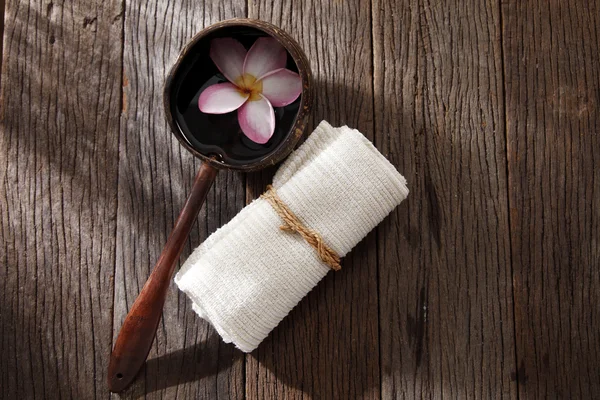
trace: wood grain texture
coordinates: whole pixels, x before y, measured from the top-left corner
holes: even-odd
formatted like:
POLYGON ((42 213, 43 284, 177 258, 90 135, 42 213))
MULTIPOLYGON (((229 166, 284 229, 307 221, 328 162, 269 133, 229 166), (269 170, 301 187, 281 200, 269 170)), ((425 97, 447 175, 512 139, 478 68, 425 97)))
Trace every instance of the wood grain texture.
MULTIPOLYGON (((162 88, 165 78, 179 51, 195 33, 212 23, 224 19, 245 15, 245 3, 240 1, 212 2, 127 1, 125 11, 123 101, 119 172, 114 332, 115 337, 126 314, 142 287, 156 261, 189 191, 200 162, 185 150, 168 129, 162 109, 162 88)), ((133 386, 121 396, 127 398, 240 398, 244 396, 243 370, 244 356, 230 345, 225 345, 212 328, 192 311, 190 300, 172 285, 165 304, 163 316, 145 368, 133 386)), ((234 216, 245 205, 244 175, 222 172, 217 177, 181 257, 182 260, 211 233, 234 216)))
MULTIPOLYGON (((189 300, 172 286, 148 363, 133 387, 117 398, 385 398, 595 398, 600 392, 600 176, 597 172, 600 149, 600 1, 434 0, 315 0, 139 1, 81 2, 6 0, 0 86, 0 357, 0 398, 107 398, 106 370, 113 341, 127 312, 154 265, 190 189, 199 164, 170 133, 162 111, 162 83, 180 48, 200 29, 222 19, 248 16, 274 22, 297 38, 309 57, 317 88, 315 110, 309 131, 322 119, 361 129, 407 178, 410 197, 343 261, 343 271, 329 274, 272 333, 256 351, 246 356, 221 340, 215 331, 193 313, 189 300)), ((265 189, 275 169, 247 176, 221 171, 181 258, 265 189)))
POLYGON ((378 229, 380 322, 382 398, 516 398, 516 384, 510 379, 515 365, 507 192, 506 161, 499 7, 496 1, 416 1, 374 0, 373 5, 374 71, 376 144, 407 178, 410 196, 378 229))
POLYGON ((558 1, 510 1, 503 3, 504 39, 504 56, 506 76, 506 109, 513 266, 514 270, 516 327, 519 394, 521 398, 596 398, 600 392, 600 310, 597 305, 600 301, 600 176, 598 172, 600 155, 600 67, 598 63, 600 50, 600 2, 558 1))
MULTIPOLYGON (((319 284, 282 322, 256 351, 247 356, 246 387, 247 398, 319 398, 328 399, 379 398, 379 372, 376 239, 374 231, 343 260, 342 271, 328 274, 319 284)), ((309 133, 320 120, 326 119, 335 126, 345 124, 360 129, 368 138, 373 138, 373 122, 370 3, 362 1, 288 1, 250 0, 248 10, 249 17, 263 19, 279 26, 296 38, 307 54, 316 83, 313 124, 309 124, 309 133)), ((248 176, 248 201, 263 192, 274 170, 248 176)))
POLYGON ((115 252, 116 207, 122 32, 121 2, 117 1, 93 2, 42 2, 8 0, 6 6, 2 83, 0 154, 0 261, 0 397, 6 399, 80 398, 90 399, 106 397, 104 373, 111 347, 112 295, 115 252))
MULTIPOLYGON (((5 7, 5 0, 0 0, 0 38, 2 38, 2 40, 0 40, 0 54, 3 54, 3 47, 4 29, 5 7)), ((1 72, 3 58, 4 57, 0 57, 0 70, 1 72)), ((0 89, 1 87, 1 82, 2 84, 1 77, 1 73, 0 76, 0 89)))

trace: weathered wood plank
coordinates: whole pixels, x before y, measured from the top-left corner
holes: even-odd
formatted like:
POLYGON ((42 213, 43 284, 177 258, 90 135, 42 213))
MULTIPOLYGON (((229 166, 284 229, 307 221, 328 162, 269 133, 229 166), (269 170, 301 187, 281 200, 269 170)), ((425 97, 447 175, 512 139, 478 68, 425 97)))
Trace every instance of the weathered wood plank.
MULTIPOLYGON (((233 0, 222 2, 127 1, 125 14, 124 89, 124 104, 120 145, 119 186, 117 226, 117 257, 115 281, 115 338, 126 314, 158 258, 162 248, 184 202, 200 163, 182 147, 167 127, 162 110, 162 88, 164 79, 180 50, 193 35, 207 25, 220 20, 245 15, 245 2, 233 0)), ((123 396, 134 398, 144 396, 148 398, 240 398, 244 396, 243 372, 245 356, 230 345, 225 345, 212 328, 192 311, 190 302, 173 284, 165 305, 163 317, 147 365, 136 382, 123 396)), ((242 175, 224 172, 219 175, 198 218, 198 222, 182 255, 182 261, 208 235, 230 219, 243 207, 245 200, 244 179, 242 175)))
MULTIPOLYGON (((330 273, 286 318, 257 350, 247 357, 246 386, 247 398, 338 398, 342 399, 379 398, 379 371, 377 281, 377 256, 375 235, 371 234, 343 262, 343 270, 338 273, 330 273)), ((317 84, 313 123, 310 129, 323 118, 335 125, 347 125, 357 128, 373 139, 373 123, 370 3, 362 1, 276 1, 262 0, 249 2, 248 16, 272 22, 288 32, 298 40, 307 54, 317 84)), ((248 176, 248 190, 249 200, 263 191, 274 171, 248 176)))
POLYGON ((598 63, 600 55, 600 1, 559 1, 503 1, 503 25, 508 145, 508 155, 517 348, 519 394, 521 398, 595 398, 600 392, 600 309, 596 306, 600 301, 600 177, 598 171, 600 148, 600 67, 598 63))
MULTIPOLYGON (((4 29, 5 7, 5 0, 0 0, 0 38, 2 38, 2 40, 0 40, 0 54, 3 54, 3 47, 4 29)), ((2 57, 0 57, 0 70, 1 72, 2 64, 2 57)), ((1 73, 0 75, 0 88, 1 86, 1 73)))
POLYGON ((411 192, 407 201, 378 229, 382 398, 516 398, 516 386, 510 376, 515 367, 507 194, 506 157, 499 5, 497 1, 423 1, 375 0, 373 6, 374 69, 376 144, 406 176, 411 192))
POLYGON ((117 178, 122 40, 121 1, 109 1, 99 3, 7 0, 3 60, 0 142, 0 260, 0 397, 7 399, 81 398, 90 399, 107 397, 104 373, 111 347, 111 335, 117 196, 117 178))

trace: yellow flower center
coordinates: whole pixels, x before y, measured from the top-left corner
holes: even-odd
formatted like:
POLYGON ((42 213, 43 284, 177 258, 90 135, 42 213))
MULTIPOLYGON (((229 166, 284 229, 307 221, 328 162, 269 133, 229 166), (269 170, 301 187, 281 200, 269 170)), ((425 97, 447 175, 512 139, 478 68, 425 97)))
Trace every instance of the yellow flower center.
POLYGON ((262 81, 257 81, 256 77, 247 73, 246 73, 241 76, 234 82, 238 89, 241 93, 249 95, 249 99, 247 100, 253 101, 258 100, 262 97, 260 95, 262 92, 262 81))

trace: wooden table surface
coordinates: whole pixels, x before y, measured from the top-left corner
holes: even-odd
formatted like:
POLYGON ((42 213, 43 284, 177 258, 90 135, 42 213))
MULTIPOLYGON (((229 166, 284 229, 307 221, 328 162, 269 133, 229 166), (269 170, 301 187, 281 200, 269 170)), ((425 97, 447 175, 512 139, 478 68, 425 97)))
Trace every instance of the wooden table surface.
MULTIPOLYGON (((195 315, 187 298, 172 287, 147 365, 123 398, 285 399, 498 398, 599 398, 600 389, 600 1, 558 0, 300 0, 143 1, 139 0, 5 0, 1 88, 0 183, 0 395, 6 399, 89 399, 110 397, 105 380, 109 354, 122 321, 153 266, 191 186, 198 162, 170 134, 161 108, 163 79, 184 44, 206 25, 235 16, 268 20, 292 34, 306 50, 318 87, 311 129, 322 119, 359 128, 407 177, 411 196, 343 260, 343 272, 329 274, 253 353, 246 355, 221 341, 213 329, 195 315)), ((273 170, 253 174, 221 173, 193 230, 182 257, 263 191, 273 174, 273 170)))

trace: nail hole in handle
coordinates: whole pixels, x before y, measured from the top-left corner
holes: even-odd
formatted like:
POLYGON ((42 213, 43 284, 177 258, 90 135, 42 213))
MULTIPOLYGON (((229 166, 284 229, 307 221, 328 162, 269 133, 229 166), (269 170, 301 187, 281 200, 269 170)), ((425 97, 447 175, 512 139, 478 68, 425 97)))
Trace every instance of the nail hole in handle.
POLYGON ((116 375, 117 379, 121 379, 123 378, 123 374, 121 373, 117 373, 116 375))

